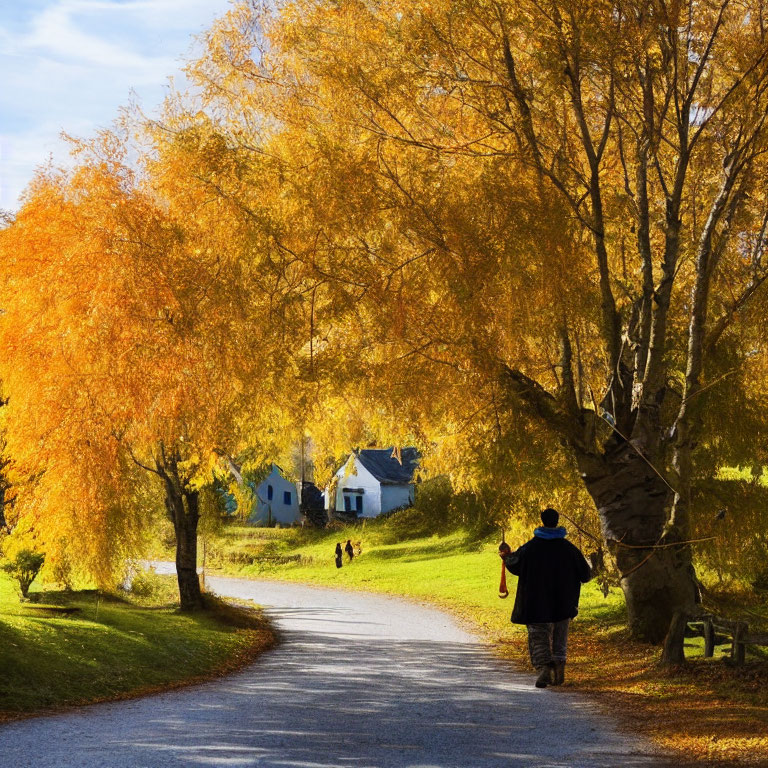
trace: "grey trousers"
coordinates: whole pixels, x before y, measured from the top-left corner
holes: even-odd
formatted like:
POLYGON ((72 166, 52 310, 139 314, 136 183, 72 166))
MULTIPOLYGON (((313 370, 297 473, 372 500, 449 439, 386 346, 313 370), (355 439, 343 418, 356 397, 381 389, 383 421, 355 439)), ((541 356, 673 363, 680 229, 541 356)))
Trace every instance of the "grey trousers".
POLYGON ((537 623, 527 625, 528 635, 528 644, 531 661, 534 668, 538 669, 552 663, 565 663, 567 654, 567 642, 570 619, 566 619, 555 623, 537 623))

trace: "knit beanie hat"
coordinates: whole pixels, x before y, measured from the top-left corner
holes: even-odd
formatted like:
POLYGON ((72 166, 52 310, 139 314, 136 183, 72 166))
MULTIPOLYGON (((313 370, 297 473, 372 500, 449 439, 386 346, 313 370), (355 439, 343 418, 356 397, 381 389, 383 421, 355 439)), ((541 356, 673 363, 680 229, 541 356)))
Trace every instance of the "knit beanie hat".
POLYGON ((541 521, 545 527, 553 528, 557 527, 559 519, 559 514, 555 509, 551 508, 547 508, 541 512, 541 521))

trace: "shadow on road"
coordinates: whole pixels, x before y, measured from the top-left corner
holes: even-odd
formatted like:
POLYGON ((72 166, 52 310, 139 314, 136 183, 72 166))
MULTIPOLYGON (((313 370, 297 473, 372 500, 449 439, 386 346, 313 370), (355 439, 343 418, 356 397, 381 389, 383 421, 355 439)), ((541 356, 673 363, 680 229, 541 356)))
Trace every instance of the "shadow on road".
POLYGON ((269 654, 258 668, 230 679, 205 696, 189 693, 182 708, 153 719, 150 734, 112 743, 114 748, 133 754, 133 765, 264 766, 305 766, 309 768, 335 768, 339 766, 426 767, 547 766, 649 766, 650 761, 619 740, 607 745, 587 720, 593 712, 579 712, 580 704, 560 691, 537 691, 529 684, 511 684, 507 674, 496 675, 482 646, 424 641, 352 641, 331 635, 283 632, 284 647, 269 654), (222 711, 229 725, 225 736, 221 729, 222 711))

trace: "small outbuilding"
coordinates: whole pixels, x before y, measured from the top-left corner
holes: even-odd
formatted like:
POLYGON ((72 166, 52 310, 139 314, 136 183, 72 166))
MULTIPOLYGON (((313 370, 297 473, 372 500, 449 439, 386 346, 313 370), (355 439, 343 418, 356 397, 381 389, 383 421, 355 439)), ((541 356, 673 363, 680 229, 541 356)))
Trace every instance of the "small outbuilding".
POLYGON ((314 483, 306 480, 296 484, 301 488, 300 510, 302 518, 312 525, 318 527, 324 527, 327 522, 327 517, 324 500, 324 494, 314 483))
POLYGON ((270 526, 276 523, 283 525, 290 525, 301 521, 301 517, 298 494, 296 485, 284 477, 281 470, 276 464, 272 464, 272 468, 269 474, 254 491, 256 499, 254 509, 249 518, 249 523, 253 524, 270 526))
POLYGON ((392 448, 384 449, 365 449, 354 452, 337 472, 325 492, 325 504, 330 513, 337 512, 356 517, 371 518, 392 510, 412 505, 415 498, 414 476, 420 457, 417 449, 408 447, 398 451, 392 448))

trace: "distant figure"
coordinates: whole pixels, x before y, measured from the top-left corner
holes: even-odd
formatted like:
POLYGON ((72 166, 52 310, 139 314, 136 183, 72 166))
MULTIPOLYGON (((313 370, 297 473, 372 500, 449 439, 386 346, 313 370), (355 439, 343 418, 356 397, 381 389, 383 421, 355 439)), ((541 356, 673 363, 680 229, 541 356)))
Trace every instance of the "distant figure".
POLYGON ((350 539, 348 539, 344 548, 344 549, 348 556, 350 563, 354 556, 354 549, 350 539))
POLYGON ((579 549, 566 540, 566 529, 558 526, 559 514, 550 507, 540 513, 543 526, 535 529, 533 538, 513 553, 505 541, 499 548, 499 554, 508 570, 519 577, 511 622, 527 626, 529 651, 532 663, 538 674, 535 686, 539 688, 563 684, 566 659, 569 621, 577 615, 581 584, 591 579, 590 567, 579 549))
POLYGON ((337 568, 342 568, 342 562, 343 554, 342 547, 340 542, 338 542, 335 549, 335 563, 337 568))

